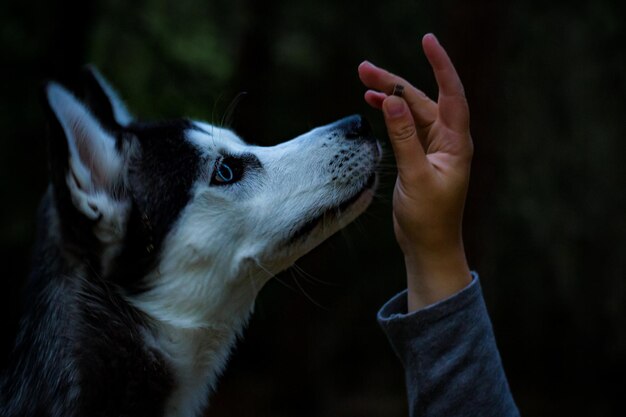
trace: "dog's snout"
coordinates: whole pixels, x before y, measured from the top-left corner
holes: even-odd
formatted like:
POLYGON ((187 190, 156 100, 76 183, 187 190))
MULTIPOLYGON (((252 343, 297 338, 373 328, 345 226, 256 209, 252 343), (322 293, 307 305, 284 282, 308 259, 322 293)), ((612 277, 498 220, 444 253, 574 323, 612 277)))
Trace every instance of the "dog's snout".
POLYGON ((367 138, 372 136, 372 132, 371 127, 369 123, 365 118, 360 115, 353 115, 340 120, 336 123, 336 127, 340 129, 344 132, 345 138, 350 139, 360 139, 367 138))

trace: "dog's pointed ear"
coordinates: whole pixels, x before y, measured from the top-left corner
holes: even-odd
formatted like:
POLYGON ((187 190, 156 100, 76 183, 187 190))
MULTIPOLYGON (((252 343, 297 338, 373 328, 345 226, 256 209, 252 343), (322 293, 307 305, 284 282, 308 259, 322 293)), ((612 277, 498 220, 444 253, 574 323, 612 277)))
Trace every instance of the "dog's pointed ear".
POLYGON ((133 121, 133 117, 128 111, 126 106, 117 93, 97 69, 92 65, 88 65, 81 70, 80 85, 76 89, 77 96, 83 101, 93 114, 95 114, 103 125, 108 128, 113 129, 117 127, 126 127, 133 121))
POLYGON ((116 226, 121 220, 125 203, 123 182, 126 166, 126 157, 122 150, 123 146, 112 133, 104 128, 99 119, 95 117, 87 106, 60 84, 52 82, 45 87, 46 98, 53 117, 50 143, 51 167, 54 184, 61 198, 66 195, 75 209, 90 220, 100 222, 105 229, 116 226))

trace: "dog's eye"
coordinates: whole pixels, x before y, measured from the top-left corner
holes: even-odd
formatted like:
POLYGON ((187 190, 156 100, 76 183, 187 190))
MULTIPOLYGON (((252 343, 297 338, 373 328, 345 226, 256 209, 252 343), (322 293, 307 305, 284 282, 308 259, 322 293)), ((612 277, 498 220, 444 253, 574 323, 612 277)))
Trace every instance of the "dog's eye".
POLYGON ((211 185, 226 185, 234 183, 240 180, 243 174, 243 167, 240 160, 232 157, 225 157, 217 160, 213 172, 211 179, 211 185))

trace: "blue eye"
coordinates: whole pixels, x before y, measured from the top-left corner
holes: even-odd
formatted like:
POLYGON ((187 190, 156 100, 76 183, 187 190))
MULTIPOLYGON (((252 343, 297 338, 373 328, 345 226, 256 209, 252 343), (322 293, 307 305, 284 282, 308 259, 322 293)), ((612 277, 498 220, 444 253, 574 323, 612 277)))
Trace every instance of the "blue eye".
POLYGON ((234 177, 233 171, 232 170, 227 164, 223 163, 217 168, 216 178, 218 181, 223 182, 231 182, 234 177))
POLYGON ((239 181, 243 174, 243 167, 241 160, 231 157, 224 157, 226 158, 221 158, 216 162, 211 179, 211 185, 227 185, 239 181))

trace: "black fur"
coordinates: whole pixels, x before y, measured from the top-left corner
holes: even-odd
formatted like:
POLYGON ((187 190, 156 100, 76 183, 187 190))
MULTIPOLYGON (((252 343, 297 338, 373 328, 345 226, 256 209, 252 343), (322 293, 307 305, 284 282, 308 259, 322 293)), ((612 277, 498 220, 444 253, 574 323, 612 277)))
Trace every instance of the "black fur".
POLYGON ((191 184, 197 176, 202 161, 195 149, 183 139, 183 132, 191 128, 191 123, 185 120, 179 120, 155 124, 134 124, 125 132, 140 143, 141 156, 132 162, 129 173, 130 193, 133 200, 133 205, 123 250, 116 263, 116 268, 112 275, 113 280, 125 286, 127 290, 135 293, 146 289, 147 283, 141 279, 154 267, 163 241, 181 211, 189 201, 191 184))
POLYGON ((74 207, 66 182, 68 167, 68 145, 60 124, 47 105, 50 123, 49 146, 51 184, 39 211, 39 232, 24 301, 25 308, 19 334, 5 374, 0 382, 0 417, 121 416, 162 416, 165 401, 174 386, 172 371, 160 353, 145 344, 144 334, 152 331, 150 320, 125 301, 124 295, 145 290, 144 276, 155 266, 163 241, 190 197, 190 189, 202 161, 195 149, 183 139, 184 131, 192 126, 184 120, 156 124, 136 123, 123 127, 115 119, 112 105, 90 70, 84 70, 78 79, 65 85, 88 106, 104 128, 116 138, 119 150, 123 148, 124 141, 133 141, 135 151, 129 164, 128 181, 118 197, 130 199, 132 203, 126 236, 121 252, 105 277, 101 268, 101 244, 91 231, 95 225, 74 207))
POLYGON ((34 259, 35 267, 31 273, 26 302, 29 307, 26 311, 2 389, 0 416, 158 416, 163 408, 163 402, 172 386, 173 380, 169 370, 160 354, 145 346, 141 332, 150 330, 150 324, 121 297, 123 289, 103 278, 83 264, 81 270, 67 260, 67 255, 47 227, 51 219, 50 192, 44 199, 40 213, 43 218, 39 244, 34 259))

